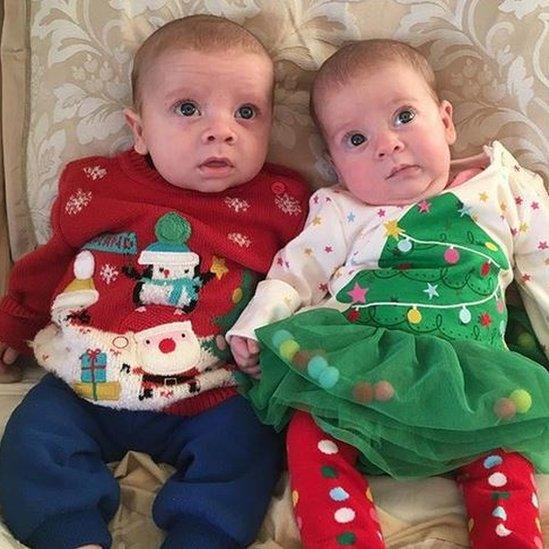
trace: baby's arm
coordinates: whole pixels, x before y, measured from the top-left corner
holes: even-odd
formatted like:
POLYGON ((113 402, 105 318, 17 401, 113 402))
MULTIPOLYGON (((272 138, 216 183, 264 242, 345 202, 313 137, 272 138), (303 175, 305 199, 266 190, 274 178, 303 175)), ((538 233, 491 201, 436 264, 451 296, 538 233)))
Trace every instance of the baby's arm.
POLYGON ((74 254, 74 250, 64 239, 59 226, 59 201, 55 201, 52 211, 52 236, 48 243, 27 254, 15 263, 10 274, 7 293, 0 301, 0 371, 7 375, 0 375, 0 382, 14 381, 13 376, 7 371, 21 353, 30 354, 31 350, 27 343, 50 320, 50 304, 52 295, 74 254))
POLYGON ((318 303, 327 295, 329 282, 336 269, 344 263, 347 256, 348 244, 346 235, 342 225, 342 215, 333 197, 335 191, 328 189, 322 189, 314 194, 310 201, 310 212, 303 231, 276 255, 266 279, 259 284, 254 297, 245 309, 239 319, 226 335, 238 365, 244 369, 250 369, 255 375, 259 349, 256 342, 255 329, 290 316, 300 308, 318 303))
POLYGON ((509 156, 504 156, 504 164, 508 167, 509 181, 514 200, 505 213, 513 234, 514 258, 514 273, 524 305, 536 334, 546 354, 549 358, 549 231, 547 227, 549 216, 549 197, 540 176, 521 167, 509 156))

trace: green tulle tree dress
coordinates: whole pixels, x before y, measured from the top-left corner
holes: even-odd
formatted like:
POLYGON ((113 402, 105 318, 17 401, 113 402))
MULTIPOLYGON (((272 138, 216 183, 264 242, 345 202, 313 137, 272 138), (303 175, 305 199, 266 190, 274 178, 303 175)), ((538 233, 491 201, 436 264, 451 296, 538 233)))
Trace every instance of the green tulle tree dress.
POLYGON ((507 348, 504 342, 507 313, 498 274, 510 268, 507 257, 466 212, 462 202, 449 192, 430 200, 430 206, 438 214, 424 224, 420 208, 412 208, 399 220, 387 225, 387 239, 376 270, 361 270, 337 293, 338 302, 350 305, 343 313, 328 308, 312 310, 257 330, 262 349, 261 359, 262 375, 260 384, 247 378, 242 386, 262 420, 282 430, 296 408, 310 412, 323 430, 361 450, 360 466, 368 473, 386 473, 396 477, 426 476, 448 472, 499 446, 525 454, 541 472, 549 472, 549 374, 543 365, 507 348))

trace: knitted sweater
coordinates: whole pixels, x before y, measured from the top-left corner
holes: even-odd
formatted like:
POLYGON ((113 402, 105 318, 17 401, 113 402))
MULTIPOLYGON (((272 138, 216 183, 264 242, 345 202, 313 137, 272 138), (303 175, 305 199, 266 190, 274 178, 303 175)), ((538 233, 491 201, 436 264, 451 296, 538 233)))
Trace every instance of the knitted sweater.
POLYGON ((0 340, 25 353, 29 340, 39 363, 69 383, 79 395, 94 402, 115 408, 164 410, 183 414, 199 412, 235 393, 230 354, 223 337, 250 298, 258 278, 264 276, 276 251, 299 232, 304 220, 308 191, 298 174, 267 164, 253 180, 219 193, 202 193, 178 188, 167 183, 142 155, 129 151, 112 158, 89 157, 68 164, 61 177, 58 196, 51 211, 52 236, 47 243, 20 259, 12 270, 7 296, 0 302, 0 340))
MULTIPOLYGON (((471 178, 458 176, 441 194, 406 206, 370 206, 359 201, 342 187, 317 190, 310 200, 310 213, 303 232, 277 255, 265 281, 260 283, 255 296, 228 334, 254 337, 254 330, 304 308, 329 307, 342 311, 350 321, 452 339, 481 341, 496 347, 503 348, 506 322, 505 289, 515 277, 534 329, 545 351, 549 355, 549 198, 540 177, 522 168, 508 151, 497 140, 492 147, 485 147, 484 168, 471 178)), ((470 165, 461 160, 453 165, 459 170, 477 167, 480 156, 470 165)))

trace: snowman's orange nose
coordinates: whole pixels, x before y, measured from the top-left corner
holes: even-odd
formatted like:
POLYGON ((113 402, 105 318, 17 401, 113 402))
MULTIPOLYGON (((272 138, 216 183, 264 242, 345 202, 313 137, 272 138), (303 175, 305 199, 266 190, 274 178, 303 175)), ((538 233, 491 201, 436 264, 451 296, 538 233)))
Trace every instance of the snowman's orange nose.
POLYGON ((173 339, 171 338, 165 338, 160 341, 160 342, 158 346, 160 351, 165 354, 170 353, 174 351, 176 347, 176 345, 173 339))

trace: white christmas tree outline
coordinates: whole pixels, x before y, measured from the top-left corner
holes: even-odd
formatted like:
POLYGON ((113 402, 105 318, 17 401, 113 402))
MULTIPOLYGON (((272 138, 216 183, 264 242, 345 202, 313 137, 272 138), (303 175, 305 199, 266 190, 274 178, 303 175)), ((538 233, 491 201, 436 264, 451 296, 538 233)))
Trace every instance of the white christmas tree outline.
MULTIPOLYGON (((363 309, 376 306, 381 306, 406 307, 414 309, 420 308, 429 309, 452 309, 478 305, 485 303, 493 299, 499 291, 503 294, 500 281, 498 276, 498 283, 492 293, 486 297, 479 300, 446 305, 439 305, 430 303, 410 302, 397 302, 393 301, 389 302, 376 302, 361 304, 355 303, 351 304, 354 309, 363 309)), ((463 250, 484 258, 498 267, 503 271, 507 270, 491 257, 477 250, 459 244, 437 241, 428 241, 415 238, 409 235, 400 228, 399 236, 403 239, 411 241, 418 244, 436 245, 448 248, 455 248, 463 250)), ((398 235, 395 239, 399 240, 398 235)))

